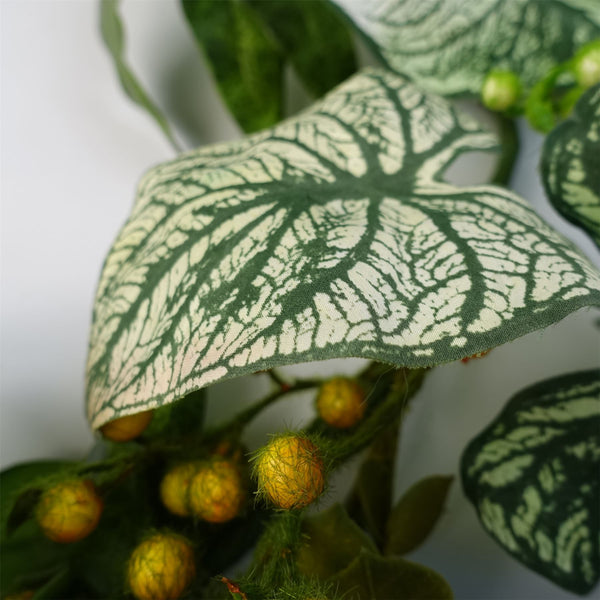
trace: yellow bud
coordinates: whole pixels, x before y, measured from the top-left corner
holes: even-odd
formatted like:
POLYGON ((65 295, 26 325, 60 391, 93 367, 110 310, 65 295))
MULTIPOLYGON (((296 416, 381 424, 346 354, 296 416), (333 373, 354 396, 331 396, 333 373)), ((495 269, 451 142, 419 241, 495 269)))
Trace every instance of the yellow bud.
POLYGON ((494 70, 487 75, 483 83, 481 91, 481 98, 484 105, 491 110, 496 111, 504 111, 514 106, 518 100, 521 93, 521 85, 518 77, 514 72, 506 71, 494 70))
POLYGON ((365 407, 365 396, 362 388, 355 380, 351 379, 338 377, 327 381, 321 385, 317 398, 317 409, 321 418, 330 425, 337 428, 350 428, 363 418, 365 407))
POLYGON ((169 511, 180 516, 190 516, 189 501, 189 497, 190 485, 193 477, 198 470, 198 463, 184 463, 171 468, 165 475, 162 480, 160 487, 160 494, 162 502, 169 511))
POLYGON ((119 418, 109 422, 100 428, 100 430, 105 438, 118 442, 123 442, 131 440, 137 437, 147 428, 151 421, 153 416, 153 411, 149 410, 119 418))
POLYGON ((35 594, 35 590, 27 590, 22 592, 14 594, 9 595, 4 597, 4 600, 31 600, 35 594))
POLYGON ((215 523, 222 523, 230 520, 238 515, 244 504, 246 497, 246 492, 242 476, 238 465, 233 461, 217 458, 200 464, 190 484, 189 499, 189 505, 193 514, 204 520, 215 523))
POLYGON ((574 71, 578 84, 584 88, 588 88, 600 83, 600 40, 596 40, 581 48, 576 55, 574 61, 574 71))
POLYGON ((158 533, 141 542, 134 550, 129 560, 127 570, 128 584, 134 596, 140 600, 175 600, 180 597, 195 576, 194 554, 191 545, 185 538, 172 534, 158 533))
POLYGON ((40 498, 36 510, 36 519, 46 536, 55 542, 64 543, 74 542, 82 539, 88 535, 96 528, 102 512, 103 504, 91 481, 77 480, 66 480, 45 491, 40 498))
POLYGON ((288 509, 301 508, 313 502, 322 492, 324 488, 324 468, 319 449, 308 439, 293 435, 284 435, 271 440, 257 458, 256 468, 259 489, 279 508, 288 509))

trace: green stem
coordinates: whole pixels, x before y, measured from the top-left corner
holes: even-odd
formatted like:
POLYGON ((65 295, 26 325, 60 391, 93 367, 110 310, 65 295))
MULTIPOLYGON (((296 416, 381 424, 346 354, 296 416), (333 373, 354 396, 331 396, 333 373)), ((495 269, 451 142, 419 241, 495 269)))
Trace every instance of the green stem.
POLYGON ((502 115, 498 115, 501 145, 501 153, 500 160, 495 173, 490 183, 504 186, 508 185, 518 156, 520 143, 515 120, 513 118, 502 115))

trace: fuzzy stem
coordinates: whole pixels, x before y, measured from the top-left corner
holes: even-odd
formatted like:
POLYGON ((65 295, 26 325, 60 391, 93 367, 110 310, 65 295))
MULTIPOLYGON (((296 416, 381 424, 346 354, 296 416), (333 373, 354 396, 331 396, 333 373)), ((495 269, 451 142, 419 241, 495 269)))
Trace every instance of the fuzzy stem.
POLYGON ((501 149, 501 153, 500 160, 495 173, 491 181, 491 183, 503 186, 507 186, 510 181, 514 166, 518 156, 520 144, 516 124, 514 119, 503 115, 498 115, 500 131, 501 149))

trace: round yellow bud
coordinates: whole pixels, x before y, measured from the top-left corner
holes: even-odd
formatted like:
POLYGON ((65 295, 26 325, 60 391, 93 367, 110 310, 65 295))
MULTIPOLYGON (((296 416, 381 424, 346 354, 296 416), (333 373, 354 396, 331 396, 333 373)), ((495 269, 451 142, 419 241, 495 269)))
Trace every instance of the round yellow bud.
POLYGON ((103 504, 92 483, 86 480, 66 480, 50 488, 43 493, 37 505, 35 513, 37 521, 46 536, 55 542, 64 543, 74 542, 82 539, 88 535, 96 528, 102 512, 103 504))
POLYGON ((362 388, 355 380, 339 377, 324 382, 320 388, 317 398, 317 409, 320 416, 327 424, 337 428, 348 428, 353 426, 362 419, 365 409, 365 396, 362 388))
POLYGON ((35 594, 35 591, 31 590, 27 590, 16 594, 12 594, 4 597, 5 600, 31 600, 35 594))
POLYGON ((134 596, 140 600, 175 600, 180 597, 195 575, 194 553, 190 543, 182 537, 172 534, 158 533, 140 543, 133 552, 129 560, 127 570, 128 584, 134 596))
POLYGON ((190 516, 189 501, 189 496, 190 486, 192 479, 198 470, 198 463, 184 463, 171 468, 165 475, 162 480, 160 487, 160 496, 163 503, 168 510, 174 514, 181 516, 190 516))
POLYGON ((520 81, 517 75, 510 71, 505 71, 493 70, 486 76, 481 89, 481 98, 484 105, 491 110, 496 111, 505 111, 515 105, 519 98, 521 93, 521 86, 520 81))
POLYGON ((322 492, 324 488, 324 468, 319 449, 308 439, 292 435, 285 435, 272 439, 263 450, 257 459, 256 469, 259 489, 279 508, 288 509, 301 508, 313 502, 322 492))
POLYGON ((584 88, 588 88, 600 83, 600 40, 596 40, 580 49, 574 60, 574 71, 578 84, 584 88))
POLYGON ((151 421, 153 416, 153 410, 148 410, 116 419, 109 422, 100 428, 104 437, 112 441, 121 442, 129 441, 137 437, 147 428, 151 421))
POLYGON ((200 464, 190 484, 189 499, 189 505, 193 514, 204 520, 215 523, 222 523, 230 520, 238 515, 244 504, 246 497, 246 492, 242 476, 238 465, 233 461, 217 458, 200 464))

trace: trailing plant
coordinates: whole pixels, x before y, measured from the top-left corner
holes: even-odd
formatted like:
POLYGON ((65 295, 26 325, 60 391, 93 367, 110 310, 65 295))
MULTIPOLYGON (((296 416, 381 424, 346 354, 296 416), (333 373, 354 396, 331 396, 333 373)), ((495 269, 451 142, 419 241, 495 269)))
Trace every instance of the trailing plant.
MULTIPOLYGON (((600 273, 576 247, 542 220, 526 201, 507 188, 518 142, 513 120, 522 114, 546 136, 540 173, 553 206, 597 241, 600 228, 600 59, 600 8, 594 0, 500 1, 309 2, 241 0, 184 2, 181 9, 232 114, 250 135, 232 142, 189 150, 148 171, 139 184, 135 205, 107 257, 97 289, 86 374, 86 416, 99 438, 94 461, 28 463, 2 472, 2 596, 42 598, 194 598, 283 599, 452 598, 451 587, 441 574, 403 558, 427 539, 443 511, 452 476, 427 474, 393 503, 393 482, 399 434, 427 374, 439 364, 484 357, 497 346, 553 324, 578 309, 600 305, 600 273), (267 408, 310 389, 315 394, 315 418, 303 429, 277 431, 251 454, 244 444, 247 426, 267 408), (205 425, 206 390, 226 379, 257 374, 271 382, 269 394, 217 425, 205 425), (459 156, 475 151, 502 152, 494 184, 459 186, 447 182, 446 172, 459 156), (290 379, 280 368, 297 363, 347 357, 367 358, 367 365, 351 377, 290 379), (347 500, 319 511, 332 474, 362 451, 362 462, 347 500), (289 64, 316 101, 302 112, 283 120, 285 67, 289 64), (444 96, 470 95, 500 114, 500 140, 444 96), (380 67, 357 70, 352 36, 360 35, 379 59, 380 67), (238 576, 231 567, 252 548, 249 566, 238 576)), ((600 577, 600 439, 600 370, 560 375, 522 391, 467 447, 461 459, 461 482, 486 531, 516 559, 569 591, 590 592, 600 577)), ((126 93, 149 112, 174 144, 178 145, 167 118, 142 88, 124 59, 124 35, 116 0, 101 1, 101 32, 126 93)))

